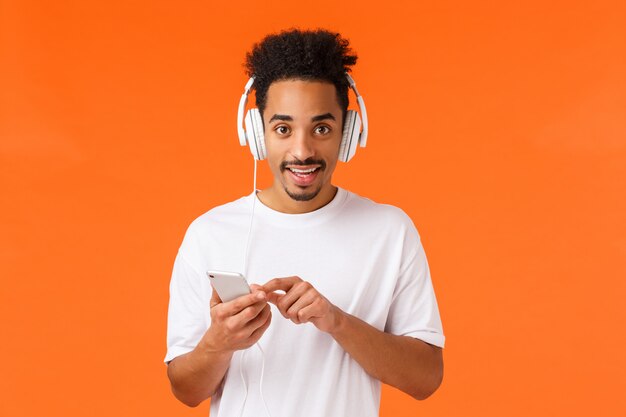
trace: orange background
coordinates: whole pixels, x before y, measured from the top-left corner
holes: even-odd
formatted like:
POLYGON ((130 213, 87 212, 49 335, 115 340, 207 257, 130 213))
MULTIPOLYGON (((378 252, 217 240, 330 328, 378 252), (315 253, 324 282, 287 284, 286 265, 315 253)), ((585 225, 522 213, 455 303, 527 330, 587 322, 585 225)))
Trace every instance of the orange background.
MULTIPOLYGON (((370 140, 350 164, 338 167, 335 183, 380 202, 401 206, 415 221, 428 254, 447 340, 444 383, 434 396, 421 403, 385 386, 382 402, 382 416, 620 416, 626 414, 625 306, 626 248, 626 10, 623 2, 498 2, 492 1, 382 2, 231 2, 189 1, 36 2, 3 0, 0 6, 0 176, 1 343, 0 414, 4 416, 207 416, 209 403, 188 410, 171 395, 163 364, 169 277, 174 257, 188 224, 207 209, 251 192, 252 157, 236 140, 236 107, 246 79, 242 66, 245 52, 266 33, 293 26, 330 28, 348 36, 360 58, 353 74, 369 108, 370 140)), ((259 186, 268 186, 271 177, 263 164, 259 186)))

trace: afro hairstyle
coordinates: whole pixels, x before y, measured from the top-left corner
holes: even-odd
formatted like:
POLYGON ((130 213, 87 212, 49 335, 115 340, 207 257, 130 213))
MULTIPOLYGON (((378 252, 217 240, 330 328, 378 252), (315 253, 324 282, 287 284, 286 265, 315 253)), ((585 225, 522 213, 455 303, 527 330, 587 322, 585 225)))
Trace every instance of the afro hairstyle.
POLYGON ((273 82, 287 79, 322 81, 331 83, 336 87, 338 102, 343 111, 345 117, 349 102, 348 94, 349 84, 345 75, 357 61, 357 57, 349 47, 349 41, 341 37, 340 34, 320 29, 312 31, 295 29, 291 29, 279 33, 266 36, 261 42, 254 45, 251 52, 247 53, 245 65, 248 76, 255 78, 254 85, 256 100, 256 105, 262 115, 265 108, 268 89, 273 82))

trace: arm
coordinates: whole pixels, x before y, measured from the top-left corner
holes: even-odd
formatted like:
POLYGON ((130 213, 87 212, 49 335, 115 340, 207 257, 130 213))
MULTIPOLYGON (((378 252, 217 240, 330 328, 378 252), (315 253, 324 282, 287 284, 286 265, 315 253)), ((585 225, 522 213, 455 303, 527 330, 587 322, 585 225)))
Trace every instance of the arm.
POLYGON ((195 349, 172 360, 168 366, 168 375, 173 393, 180 401, 193 408, 217 392, 228 369, 232 356, 236 350, 246 349, 258 341, 271 322, 271 315, 269 306, 266 300, 266 294, 261 291, 256 291, 251 294, 243 296, 229 302, 222 303, 214 289, 211 301, 211 325, 198 344, 195 349))
POLYGON ((311 322, 319 329, 330 334, 371 376, 397 388, 417 399, 424 399, 431 395, 440 385, 443 377, 443 362, 441 349, 411 337, 395 335, 383 332, 355 317, 344 312, 326 299, 310 284, 297 277, 273 279, 262 287, 268 294, 268 300, 277 306, 282 315, 297 324, 311 322), (278 290, 285 291, 285 294, 274 293, 278 290))
POLYGON ((383 332, 356 317, 346 313, 334 306, 337 324, 329 332, 338 343, 372 376, 385 383, 393 386, 419 400, 425 399, 435 392, 442 382, 443 376, 443 364, 442 349, 412 337, 395 335, 383 332))
POLYGON ((194 350, 178 357, 172 360, 168 365, 167 372, 173 394, 179 400, 190 407, 194 407, 213 395, 218 389, 229 366, 232 356, 232 352, 220 352, 211 347, 207 342, 201 341, 194 350))

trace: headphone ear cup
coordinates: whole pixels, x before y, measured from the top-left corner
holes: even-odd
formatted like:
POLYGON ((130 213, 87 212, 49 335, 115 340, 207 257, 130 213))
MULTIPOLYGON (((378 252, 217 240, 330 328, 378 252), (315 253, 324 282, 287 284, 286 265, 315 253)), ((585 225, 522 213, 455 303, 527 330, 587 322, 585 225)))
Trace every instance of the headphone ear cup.
POLYGON ((340 145, 339 154, 339 160, 343 162, 347 162, 355 155, 357 146, 359 140, 361 125, 361 120, 358 111, 351 110, 347 111, 343 128, 342 140, 340 145))
POLYGON ((248 143, 251 152, 255 159, 256 160, 262 160, 266 158, 266 152, 264 138, 264 132, 262 119, 259 110, 254 107, 247 112, 245 119, 246 134, 248 137, 248 143))

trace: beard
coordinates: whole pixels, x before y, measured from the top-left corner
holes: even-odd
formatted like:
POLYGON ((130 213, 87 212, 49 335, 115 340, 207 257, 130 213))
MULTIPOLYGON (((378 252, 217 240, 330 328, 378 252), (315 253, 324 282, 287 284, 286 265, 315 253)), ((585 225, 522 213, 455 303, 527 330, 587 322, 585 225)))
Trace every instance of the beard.
POLYGON ((308 192, 297 193, 293 193, 285 186, 283 186, 284 189, 287 195, 291 198, 296 201, 309 201, 313 199, 318 195, 322 188, 321 184, 315 190, 308 192))

